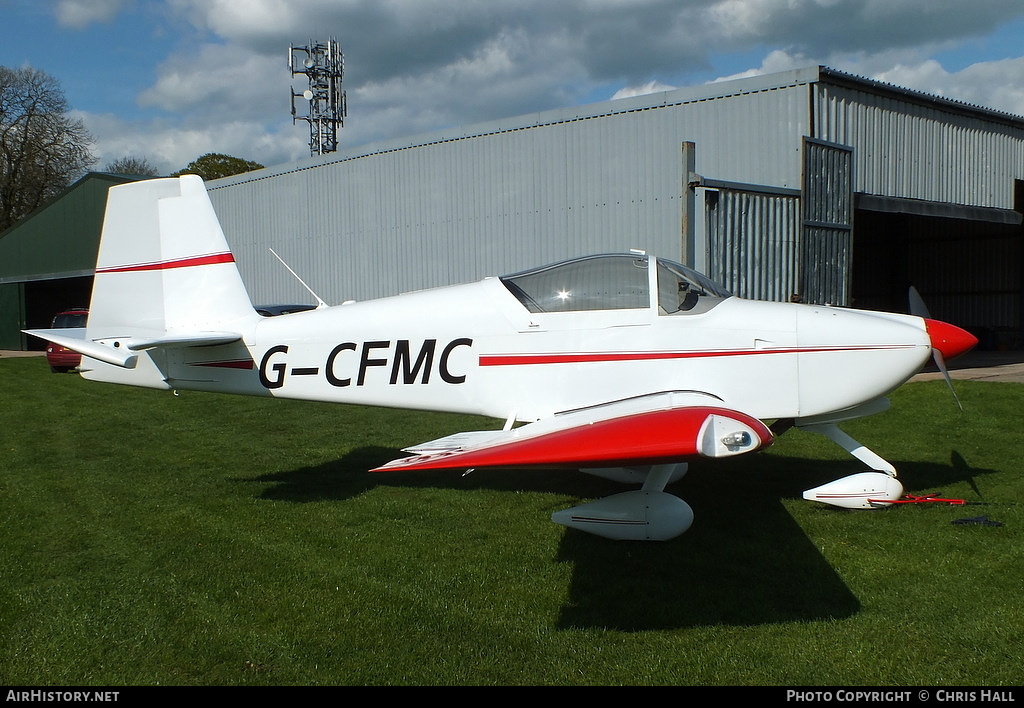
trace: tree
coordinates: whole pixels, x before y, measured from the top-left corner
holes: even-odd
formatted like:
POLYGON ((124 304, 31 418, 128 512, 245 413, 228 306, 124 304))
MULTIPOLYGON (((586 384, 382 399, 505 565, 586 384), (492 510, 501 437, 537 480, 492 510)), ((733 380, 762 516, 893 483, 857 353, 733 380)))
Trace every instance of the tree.
POLYGON ((133 156, 125 156, 120 158, 113 160, 105 165, 104 171, 109 173, 134 176, 155 177, 159 175, 157 168, 152 165, 145 157, 141 158, 133 156))
POLYGON ((30 67, 15 69, 0 66, 0 233, 56 196, 97 161, 91 152, 92 138, 81 121, 68 117, 69 108, 59 81, 44 72, 30 67))
POLYGON ((186 174, 195 174, 207 181, 242 173, 263 168, 261 164, 239 158, 217 153, 210 153, 200 157, 188 165, 185 169, 176 172, 171 176, 178 176, 186 174))

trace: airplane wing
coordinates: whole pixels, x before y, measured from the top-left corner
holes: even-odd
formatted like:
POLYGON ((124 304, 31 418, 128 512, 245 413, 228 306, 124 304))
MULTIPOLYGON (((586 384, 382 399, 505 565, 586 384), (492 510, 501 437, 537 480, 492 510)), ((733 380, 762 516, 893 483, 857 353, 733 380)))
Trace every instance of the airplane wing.
POLYGON ((695 392, 663 392, 563 413, 515 428, 496 431, 475 431, 460 433, 405 449, 411 456, 395 460, 371 471, 459 469, 486 467, 570 467, 574 468, 653 465, 684 461, 699 457, 725 457, 759 450, 773 442, 773 435, 760 420, 726 406, 717 397, 695 392))

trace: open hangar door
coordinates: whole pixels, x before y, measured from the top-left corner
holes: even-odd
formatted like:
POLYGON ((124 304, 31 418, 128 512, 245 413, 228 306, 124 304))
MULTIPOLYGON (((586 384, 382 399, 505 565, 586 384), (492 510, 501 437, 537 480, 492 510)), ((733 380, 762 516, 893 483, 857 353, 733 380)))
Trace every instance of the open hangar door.
POLYGON ((858 308, 907 313, 911 285, 919 291, 933 318, 959 325, 979 337, 979 350, 1022 349, 1024 281, 1024 230, 1020 211, 918 202, 859 194, 855 201, 851 305, 858 308))
MULTIPOLYGON (((64 278, 32 281, 24 283, 25 329, 45 329, 50 327, 55 314, 74 307, 89 307, 93 280, 93 276, 64 278)), ((45 349, 46 343, 37 338, 24 335, 26 339, 25 344, 28 351, 40 351, 45 349)))

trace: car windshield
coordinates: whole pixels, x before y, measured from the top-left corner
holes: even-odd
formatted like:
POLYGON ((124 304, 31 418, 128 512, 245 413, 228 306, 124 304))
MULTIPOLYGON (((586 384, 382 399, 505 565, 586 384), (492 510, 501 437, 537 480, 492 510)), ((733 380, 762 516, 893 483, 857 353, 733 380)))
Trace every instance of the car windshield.
POLYGON ((648 259, 641 255, 618 254, 594 256, 559 263, 504 277, 500 279, 529 311, 535 313, 646 308, 650 306, 648 279, 648 259))
POLYGON ((52 328, 56 329, 63 328, 81 328, 86 326, 87 320, 87 313, 81 312, 63 313, 57 315, 53 321, 52 328))

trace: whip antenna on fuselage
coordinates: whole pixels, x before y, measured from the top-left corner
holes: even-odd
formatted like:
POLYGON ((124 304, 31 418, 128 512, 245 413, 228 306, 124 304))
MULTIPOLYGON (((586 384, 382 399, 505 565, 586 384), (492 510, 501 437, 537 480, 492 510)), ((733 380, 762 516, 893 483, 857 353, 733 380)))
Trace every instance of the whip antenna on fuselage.
POLYGON ((317 302, 317 309, 325 308, 329 306, 311 289, 280 256, 271 248, 269 248, 270 251, 280 262, 300 283, 314 298, 317 302))

